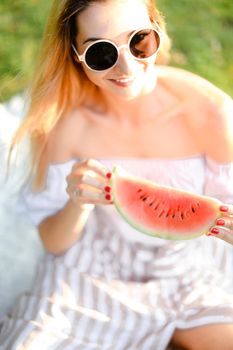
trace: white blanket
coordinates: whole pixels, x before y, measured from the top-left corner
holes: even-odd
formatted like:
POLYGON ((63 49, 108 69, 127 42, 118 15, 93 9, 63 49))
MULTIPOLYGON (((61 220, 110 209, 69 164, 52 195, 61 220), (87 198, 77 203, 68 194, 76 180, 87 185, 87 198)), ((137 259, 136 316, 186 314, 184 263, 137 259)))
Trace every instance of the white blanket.
POLYGON ((10 310, 18 296, 24 291, 30 288, 37 263, 43 253, 43 250, 36 231, 24 218, 20 218, 15 211, 15 203, 20 185, 25 166, 23 160, 26 154, 20 153, 18 159, 17 166, 13 166, 8 180, 6 183, 6 163, 10 140, 13 134, 20 122, 25 112, 24 99, 23 95, 14 97, 8 102, 0 105, 0 193, 0 319, 10 310))

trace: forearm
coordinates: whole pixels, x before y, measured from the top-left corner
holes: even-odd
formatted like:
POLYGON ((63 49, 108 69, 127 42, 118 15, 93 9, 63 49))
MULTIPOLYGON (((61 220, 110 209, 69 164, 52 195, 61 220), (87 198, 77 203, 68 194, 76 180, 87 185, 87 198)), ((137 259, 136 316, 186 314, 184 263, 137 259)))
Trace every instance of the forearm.
POLYGON ((75 205, 70 199, 63 209, 54 215, 49 217, 43 221, 38 227, 40 236, 44 246, 47 251, 53 254, 57 255, 62 253, 68 249, 81 237, 83 229, 86 223, 89 216, 91 210, 90 207, 88 209, 75 205))

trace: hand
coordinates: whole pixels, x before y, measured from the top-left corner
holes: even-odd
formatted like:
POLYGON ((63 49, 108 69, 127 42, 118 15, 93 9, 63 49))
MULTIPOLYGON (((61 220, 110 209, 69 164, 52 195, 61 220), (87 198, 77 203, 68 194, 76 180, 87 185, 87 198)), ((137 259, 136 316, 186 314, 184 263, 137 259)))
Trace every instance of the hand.
POLYGON ((73 166, 70 174, 66 177, 67 186, 66 190, 71 199, 74 203, 80 207, 85 208, 90 207, 90 210, 96 204, 112 204, 111 195, 111 189, 110 184, 111 172, 106 168, 99 162, 93 159, 90 159, 85 161, 77 163, 73 166))
POLYGON ((221 216, 217 219, 216 218, 215 226, 211 227, 209 232, 206 236, 214 236, 219 238, 233 245, 233 205, 223 205, 219 208, 221 216))

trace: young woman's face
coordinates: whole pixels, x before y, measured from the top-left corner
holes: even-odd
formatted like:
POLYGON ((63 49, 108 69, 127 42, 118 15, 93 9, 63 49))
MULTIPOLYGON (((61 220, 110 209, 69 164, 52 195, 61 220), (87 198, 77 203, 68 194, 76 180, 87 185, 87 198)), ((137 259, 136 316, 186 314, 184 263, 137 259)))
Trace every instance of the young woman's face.
MULTIPOLYGON (((134 31, 143 28, 151 28, 152 25, 148 15, 147 8, 142 0, 109 0, 105 2, 94 3, 90 6, 78 16, 77 21, 78 29, 79 33, 76 42, 79 55, 83 54, 86 48, 93 42, 99 39, 105 39, 113 41, 118 46, 127 44, 129 38, 134 31)), ((143 61, 136 60, 128 51, 124 46, 120 51, 118 60, 116 65, 108 70, 95 72, 91 71, 82 61, 83 68, 89 79, 95 84, 107 92, 121 97, 125 99, 132 99, 143 94, 147 87, 149 81, 151 81, 151 71, 154 66, 155 60, 155 56, 143 61)))

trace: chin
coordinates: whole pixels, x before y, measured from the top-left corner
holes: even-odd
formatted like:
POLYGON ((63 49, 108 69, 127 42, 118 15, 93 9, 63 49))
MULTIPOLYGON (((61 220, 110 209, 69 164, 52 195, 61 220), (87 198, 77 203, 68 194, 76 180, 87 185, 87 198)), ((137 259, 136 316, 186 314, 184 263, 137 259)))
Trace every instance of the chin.
MULTIPOLYGON (((146 92, 145 85, 141 82, 143 81, 138 81, 134 83, 133 86, 125 88, 121 88, 111 89, 112 94, 113 94, 117 97, 122 99, 123 100, 128 101, 136 99, 144 95, 145 95, 145 90, 146 92)), ((110 92, 110 89, 107 90, 110 92)))

